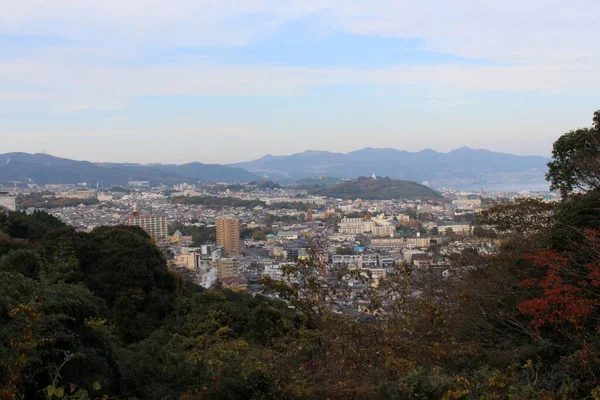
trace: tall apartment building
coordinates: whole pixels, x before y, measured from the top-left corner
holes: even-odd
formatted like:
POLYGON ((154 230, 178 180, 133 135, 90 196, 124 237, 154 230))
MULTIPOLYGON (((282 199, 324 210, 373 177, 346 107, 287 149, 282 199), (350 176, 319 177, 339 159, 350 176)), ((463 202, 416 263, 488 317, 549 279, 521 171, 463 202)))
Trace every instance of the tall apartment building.
POLYGON ((241 255, 240 238, 239 219, 232 217, 222 216, 217 219, 216 227, 217 245, 223 247, 226 256, 232 257, 241 255))
POLYGON ((168 243, 168 222, 166 216, 151 216, 141 215, 137 212, 133 212, 131 216, 126 220, 126 225, 133 226, 139 226, 151 236, 156 242, 157 246, 162 247, 166 247, 168 243))
POLYGON ((10 211, 16 211, 16 197, 8 193, 4 192, 0 192, 0 207, 6 208, 10 211))

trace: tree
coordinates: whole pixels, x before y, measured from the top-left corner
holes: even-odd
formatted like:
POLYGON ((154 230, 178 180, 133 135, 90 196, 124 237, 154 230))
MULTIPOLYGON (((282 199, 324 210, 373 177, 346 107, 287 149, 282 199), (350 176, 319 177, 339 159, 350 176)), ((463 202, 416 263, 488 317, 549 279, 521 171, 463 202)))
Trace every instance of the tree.
POLYGON ((339 255, 353 255, 354 253, 353 249, 349 247, 340 247, 336 248, 336 254, 339 255))
POLYGON ((574 130, 563 135, 554 143, 552 153, 553 161, 548 163, 549 170, 545 178, 551 183, 551 189, 560 191, 562 198, 566 196, 575 189, 580 189, 585 191, 600 189, 600 110, 594 113, 594 127, 574 130))
POLYGON ((554 224, 556 205, 552 203, 548 203, 537 199, 525 198, 527 199, 518 199, 512 202, 504 204, 495 204, 483 212, 476 220, 476 225, 492 225, 496 231, 502 234, 525 236, 542 234, 547 232, 554 224))

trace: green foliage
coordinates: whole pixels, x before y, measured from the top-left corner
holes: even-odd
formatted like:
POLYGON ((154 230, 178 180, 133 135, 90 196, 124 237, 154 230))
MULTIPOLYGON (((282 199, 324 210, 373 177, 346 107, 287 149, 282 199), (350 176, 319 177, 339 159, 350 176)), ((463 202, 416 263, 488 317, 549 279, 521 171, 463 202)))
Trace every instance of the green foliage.
POLYGON ((120 186, 113 186, 108 189, 111 192, 115 193, 119 193, 130 194, 131 192, 131 190, 127 188, 120 186))
POLYGON ((240 230, 240 235, 241 239, 250 239, 250 238, 254 240, 265 240, 267 234, 273 234, 272 230, 268 228, 244 228, 240 230))
POLYGON ((192 236, 192 246, 199 246, 206 243, 216 243, 216 228, 212 227, 200 226, 201 227, 194 226, 184 225, 178 221, 175 221, 169 225, 168 229, 168 233, 172 235, 178 230, 185 236, 192 236))
POLYGON ((278 203, 272 203, 269 207, 269 208, 274 210, 281 209, 290 209, 302 211, 307 211, 310 209, 314 209, 314 206, 311 205, 306 203, 298 202, 280 202, 278 203))
POLYGON ((0 231, 0 256, 4 255, 14 250, 25 249, 29 247, 29 246, 25 240, 14 238, 10 236, 6 233, 0 231))
POLYGON ((0 271, 9 272, 17 272, 30 278, 38 278, 40 271, 40 267, 41 261, 39 255, 34 251, 26 249, 21 249, 17 250, 14 250, 0 257, 0 271))
POLYGON ((281 223, 288 224, 300 222, 301 220, 300 218, 296 216, 286 215, 280 215, 268 214, 264 217, 263 222, 267 225, 271 226, 270 225, 274 223, 281 223))
POLYGON ((600 123, 600 111, 595 111, 594 116, 594 126, 590 128, 579 129, 566 133, 554 142, 552 154, 553 160, 548 164, 549 170, 546 177, 551 183, 551 189, 560 191, 561 195, 565 197, 576 188, 584 190, 600 190, 600 123))
POLYGON ((265 207, 267 203, 257 200, 242 200, 237 198, 229 197, 203 196, 178 196, 170 199, 173 204, 200 205, 209 208, 218 210, 229 207, 253 208, 257 206, 265 207))
POLYGON ((337 248, 336 249, 336 254, 339 255, 352 255, 354 254, 354 250, 352 248, 348 247, 339 247, 337 248))
POLYGON ((386 177, 374 179, 366 177, 361 177, 353 181, 344 181, 335 185, 326 187, 321 187, 310 190, 311 193, 322 195, 329 197, 347 199, 354 199, 359 198, 367 200, 397 199, 404 198, 442 198, 440 194, 427 187, 411 181, 394 180, 386 177))
POLYGON ((40 193, 34 193, 28 195, 22 196, 18 198, 19 207, 24 209, 29 208, 40 208, 45 209, 69 207, 74 207, 83 204, 87 206, 92 205, 99 204, 98 199, 83 199, 63 197, 59 198, 52 196, 45 197, 40 193))
POLYGON ((284 187, 283 186, 275 182, 267 180, 261 180, 263 181, 258 181, 250 182, 249 185, 253 185, 260 189, 281 189, 284 187))
POLYGON ((30 215, 19 212, 13 212, 6 214, 0 212, 0 231, 4 232, 13 238, 32 240, 39 240, 43 238, 45 234, 51 231, 65 226, 65 224, 57 218, 45 212, 40 211, 36 211, 30 215))

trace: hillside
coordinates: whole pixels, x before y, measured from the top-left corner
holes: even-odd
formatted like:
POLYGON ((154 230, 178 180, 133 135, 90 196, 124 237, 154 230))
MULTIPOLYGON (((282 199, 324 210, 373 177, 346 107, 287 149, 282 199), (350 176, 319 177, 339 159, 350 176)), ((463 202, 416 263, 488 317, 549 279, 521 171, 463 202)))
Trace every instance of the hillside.
POLYGON ((293 180, 297 180, 310 177, 327 176, 346 178, 355 178, 359 176, 369 176, 374 173, 379 176, 388 176, 395 179, 413 180, 418 182, 429 181, 437 186, 457 186, 461 184, 484 184, 508 182, 543 182, 547 166, 548 159, 540 156, 521 156, 463 147, 447 153, 443 153, 428 149, 417 152, 411 152, 392 149, 384 149, 366 148, 345 154, 322 151, 308 151, 287 156, 266 156, 256 160, 234 164, 232 165, 259 174, 267 174, 272 179, 282 179, 286 177, 293 180))
POLYGON ((40 184, 57 183, 72 184, 82 182, 88 182, 93 185, 102 182, 105 186, 114 185, 124 185, 128 181, 133 180, 150 181, 152 185, 163 184, 174 184, 186 182, 192 183, 196 181, 209 182, 247 182, 256 180, 257 176, 242 169, 219 165, 212 165, 197 163, 193 163, 181 165, 168 165, 150 166, 113 163, 94 163, 86 161, 79 161, 42 154, 14 153, 0 154, 0 183, 9 183, 10 181, 33 182, 40 184))
POLYGON ((309 189, 310 188, 329 187, 337 184, 343 181, 339 178, 329 177, 310 177, 308 178, 304 178, 297 181, 295 183, 297 186, 309 189))
POLYGON ((374 179, 370 177, 361 177, 352 181, 344 181, 334 185, 325 187, 308 188, 309 192, 313 194, 322 195, 335 198, 350 199, 380 200, 406 198, 410 199, 425 198, 442 198, 440 194, 425 186, 412 181, 396 180, 387 177, 374 179))

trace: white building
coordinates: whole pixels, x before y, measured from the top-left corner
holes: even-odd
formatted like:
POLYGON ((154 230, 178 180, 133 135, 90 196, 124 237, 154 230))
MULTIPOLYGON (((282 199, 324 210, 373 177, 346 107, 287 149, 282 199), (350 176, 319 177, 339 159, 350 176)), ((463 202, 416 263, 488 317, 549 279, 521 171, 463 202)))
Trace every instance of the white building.
POLYGON ((346 266, 350 267, 353 266, 360 269, 365 268, 376 268, 379 266, 378 257, 375 255, 334 255, 332 259, 332 263, 333 267, 346 266))
POLYGON ((374 224, 372 221, 361 218, 350 218, 344 217, 339 224, 339 233, 344 234, 352 234, 354 235, 359 234, 363 234, 368 232, 372 232, 374 224))
POLYGON ((163 247, 167 245, 168 229, 168 222, 166 216, 143 216, 136 212, 135 212, 126 220, 126 225, 135 226, 139 226, 151 236, 159 247, 163 247))
POLYGON ((374 226, 372 229, 372 235, 375 236, 393 236, 396 230, 394 226, 390 225, 386 225, 388 226, 374 226))
POLYGON ((469 225, 446 225, 442 226, 438 226, 438 232, 443 235, 446 235, 449 229, 454 233, 457 234, 470 234, 471 232, 471 226, 469 225))
POLYGON ((0 192, 0 207, 6 208, 10 211, 16 211, 16 197, 11 195, 8 193, 4 192, 0 192))
POLYGON ((84 200, 87 199, 96 199, 97 197, 97 190, 89 189, 91 190, 79 190, 68 192, 64 192, 57 196, 57 197, 62 198, 72 198, 84 200))

